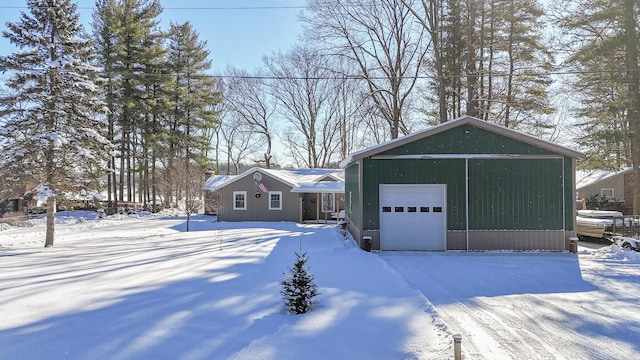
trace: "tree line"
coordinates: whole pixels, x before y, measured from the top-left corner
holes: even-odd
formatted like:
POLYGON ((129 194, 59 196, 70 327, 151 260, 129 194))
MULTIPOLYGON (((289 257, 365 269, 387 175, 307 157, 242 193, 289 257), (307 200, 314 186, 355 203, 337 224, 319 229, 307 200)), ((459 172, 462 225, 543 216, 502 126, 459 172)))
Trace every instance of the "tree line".
MULTIPOLYGON (((262 166, 333 167, 351 152, 466 114, 551 140, 572 141, 588 154, 584 167, 617 168, 625 164, 640 164, 640 104, 638 64, 638 2, 631 0, 560 0, 546 6, 535 0, 308 0, 299 18, 305 30, 300 42, 288 50, 265 54, 261 67, 241 70, 230 65, 219 77, 212 74, 209 47, 189 22, 160 29, 161 4, 159 0, 96 0, 89 32, 79 22, 77 4, 70 0, 26 0, 28 9, 1 34, 21 50, 0 57, 0 68, 6 76, 0 99, 0 167, 14 178, 35 177, 45 194, 84 193, 106 188, 107 202, 171 203, 194 199, 207 171, 238 173, 245 164, 262 166), (273 152, 277 147, 284 149, 288 160, 273 152)), ((640 200, 640 181, 635 195, 640 200)))

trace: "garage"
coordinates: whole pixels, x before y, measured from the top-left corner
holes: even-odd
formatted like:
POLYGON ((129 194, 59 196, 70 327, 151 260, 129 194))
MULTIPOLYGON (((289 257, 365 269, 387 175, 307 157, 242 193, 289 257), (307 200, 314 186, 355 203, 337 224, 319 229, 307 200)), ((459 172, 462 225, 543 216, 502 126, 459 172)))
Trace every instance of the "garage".
POLYGON ((575 167, 578 160, 586 156, 581 152, 483 120, 466 116, 352 153, 340 164, 345 171, 345 208, 347 229, 363 248, 372 250, 451 251, 524 250, 563 251, 568 249, 570 237, 575 236, 575 167))
POLYGON ((442 184, 380 184, 380 244, 381 250, 422 250, 439 251, 446 250, 446 185, 442 184))

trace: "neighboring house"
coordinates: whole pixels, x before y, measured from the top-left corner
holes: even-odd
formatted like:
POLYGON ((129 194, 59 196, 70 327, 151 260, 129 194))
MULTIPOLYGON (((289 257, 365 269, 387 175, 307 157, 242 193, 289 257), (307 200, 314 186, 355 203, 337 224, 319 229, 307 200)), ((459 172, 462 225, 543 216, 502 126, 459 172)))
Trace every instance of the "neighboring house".
POLYGON ((584 154, 556 144, 469 116, 465 116, 442 124, 356 152, 342 162, 341 167, 345 169, 345 200, 348 229, 361 246, 384 250, 529 250, 533 249, 561 251, 569 248, 569 238, 575 235, 575 160, 584 158, 584 154))
POLYGON ((344 171, 339 169, 272 169, 252 168, 238 175, 218 175, 210 177, 204 185, 205 195, 205 212, 211 214, 217 214, 219 221, 286 221, 301 222, 311 220, 337 220, 340 216, 344 207, 344 171))
POLYGON ((35 183, 31 181, 26 184, 11 186, 9 184, 4 176, 0 175, 0 217, 6 213, 16 212, 23 213, 27 213, 31 209, 36 208, 36 202, 32 200, 30 195, 27 194, 27 190, 31 190, 35 187, 35 183))
POLYGON ((624 202, 633 208, 633 192, 634 176, 632 167, 628 167, 617 171, 609 170, 595 170, 578 172, 576 176, 576 189, 578 198, 588 200, 598 196, 600 199, 615 202, 624 202))

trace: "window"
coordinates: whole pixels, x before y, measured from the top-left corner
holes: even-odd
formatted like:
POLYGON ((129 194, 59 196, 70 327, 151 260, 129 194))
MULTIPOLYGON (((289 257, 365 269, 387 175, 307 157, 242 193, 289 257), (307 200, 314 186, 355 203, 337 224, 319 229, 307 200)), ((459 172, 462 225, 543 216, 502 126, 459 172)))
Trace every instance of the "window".
POLYGON ((233 194, 234 199, 233 208, 235 210, 246 210, 247 208, 247 199, 246 195, 247 195, 246 191, 234 191, 233 194))
POLYGON ((269 210, 282 210, 282 192, 280 191, 270 191, 269 194, 269 210))
POLYGON ((614 198, 614 189, 612 188, 601 188, 601 195, 603 198, 612 199, 614 198))
POLYGON ((424 207, 420 207, 420 212, 429 212, 429 208, 430 209, 427 205, 426 207, 422 206, 424 207))
POLYGON ((407 207, 407 212, 413 213, 417 212, 417 208, 413 206, 409 206, 411 207, 407 207))
POLYGON ((333 193, 323 193, 322 196, 322 211, 325 212, 334 212, 335 210, 335 194, 333 193))

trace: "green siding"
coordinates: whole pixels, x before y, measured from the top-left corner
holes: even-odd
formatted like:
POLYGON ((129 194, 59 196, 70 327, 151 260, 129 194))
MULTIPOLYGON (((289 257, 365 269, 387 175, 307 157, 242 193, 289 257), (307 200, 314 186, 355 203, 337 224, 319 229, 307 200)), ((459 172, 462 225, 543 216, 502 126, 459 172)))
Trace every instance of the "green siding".
POLYGON ((362 229, 362 215, 360 203, 360 197, 359 182, 360 178, 359 171, 359 163, 356 163, 345 169, 345 200, 346 214, 351 222, 359 228, 362 229))
POLYGON ((554 154, 547 150, 467 124, 439 133, 381 153, 381 155, 429 154, 537 154, 554 154))
POLYGON ((564 174, 565 204, 565 230, 570 231, 574 230, 575 213, 574 212, 575 201, 576 197, 574 191, 575 178, 574 161, 570 157, 565 157, 564 162, 564 174))
POLYGON ((465 161, 461 159, 433 160, 380 160, 364 159, 363 172, 363 214, 365 220, 363 230, 379 230, 379 184, 447 184, 447 223, 450 230, 456 229, 461 230, 465 228, 465 161))
POLYGON ((469 230, 563 230, 563 159, 526 159, 510 160, 488 159, 469 159, 469 230))
MULTIPOLYGON (((563 159, 469 159, 469 230, 562 230, 565 225, 568 230, 572 230, 571 212, 571 175, 566 179, 564 189, 566 211, 565 224, 563 224, 563 159)), ((365 159, 363 196, 364 202, 363 211, 365 222, 364 230, 379 230, 379 184, 447 184, 447 230, 462 230, 466 229, 465 218, 465 159, 429 160, 379 160, 365 159)), ((571 169, 571 159, 565 159, 564 163, 571 169)))
MULTIPOLYGON (((469 171, 469 230, 573 230, 573 205, 574 159, 569 157, 559 158, 468 159, 469 171)), ((379 230, 379 184, 446 184, 447 208, 447 230, 466 230, 466 225, 465 159, 375 159, 367 157, 346 169, 346 200, 352 191, 352 221, 360 230, 379 230)), ((558 155, 548 150, 466 124, 380 153, 375 155, 458 154, 510 154, 533 155, 558 155)))

